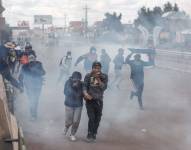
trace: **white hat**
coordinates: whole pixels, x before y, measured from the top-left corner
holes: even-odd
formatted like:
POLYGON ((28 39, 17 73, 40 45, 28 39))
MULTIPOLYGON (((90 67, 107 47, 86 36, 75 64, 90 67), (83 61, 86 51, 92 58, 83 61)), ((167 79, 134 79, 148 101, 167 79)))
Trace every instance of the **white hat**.
POLYGON ((7 48, 14 49, 15 47, 15 46, 12 42, 8 42, 3 45, 7 48))

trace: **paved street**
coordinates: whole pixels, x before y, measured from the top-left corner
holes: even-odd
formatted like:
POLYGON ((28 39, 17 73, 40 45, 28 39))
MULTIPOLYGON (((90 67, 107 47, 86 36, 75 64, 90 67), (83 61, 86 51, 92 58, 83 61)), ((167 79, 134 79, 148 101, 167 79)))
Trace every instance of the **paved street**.
MULTIPOLYGON (((191 103, 190 100, 191 78, 190 74, 175 71, 166 69, 154 68, 149 68, 145 70, 145 81, 144 100, 145 110, 143 111, 139 110, 136 98, 132 100, 129 99, 130 92, 132 85, 129 79, 129 67, 125 66, 123 70, 124 72, 123 77, 124 79, 120 87, 120 90, 115 87, 107 90, 104 100, 104 109, 103 116, 98 136, 97 143, 89 144, 84 141, 87 133, 87 121, 86 108, 84 107, 81 124, 77 135, 78 141, 74 143, 70 142, 63 134, 64 124, 64 105, 63 84, 61 83, 57 85, 56 82, 58 74, 58 70, 55 66, 58 61, 54 58, 58 58, 61 49, 57 49, 58 53, 53 52, 56 55, 46 55, 47 58, 43 60, 45 66, 50 66, 47 68, 47 75, 40 102, 39 111, 39 119, 34 123, 29 120, 29 116, 27 108, 27 98, 23 95, 19 95, 17 101, 17 114, 24 131, 27 145, 29 150, 46 150, 81 149, 85 150, 94 149, 117 150, 117 149, 126 150, 184 150, 188 150, 190 149, 189 145, 191 141, 191 134, 190 126, 191 120, 189 115, 191 103)), ((110 79, 113 80, 113 74, 111 70, 110 79)), ((72 53, 76 52, 76 48, 72 48, 72 53)), ((80 66, 74 69, 82 70, 81 66, 80 66)), ((83 53, 82 48, 79 53, 83 53)), ((88 48, 85 46, 84 50, 88 48)), ((76 57, 77 53, 73 55, 76 57)))

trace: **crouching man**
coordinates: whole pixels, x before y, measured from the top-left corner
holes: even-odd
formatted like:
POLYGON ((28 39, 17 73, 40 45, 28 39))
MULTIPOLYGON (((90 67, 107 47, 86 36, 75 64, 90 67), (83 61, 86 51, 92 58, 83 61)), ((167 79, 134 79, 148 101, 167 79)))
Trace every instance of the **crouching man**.
POLYGON ((87 141, 90 142, 94 142, 96 139, 96 137, 99 125, 101 120, 103 105, 103 96, 104 92, 107 88, 108 81, 108 77, 107 75, 102 73, 101 70, 101 63, 99 62, 94 62, 92 66, 92 71, 85 76, 83 90, 84 95, 86 102, 86 104, 87 112, 89 120, 88 125, 88 130, 87 141))
POLYGON ((81 118, 81 114, 83 105, 83 99, 82 80, 81 82, 82 77, 80 72, 73 72, 72 76, 66 81, 64 90, 65 98, 65 129, 64 134, 66 135, 70 127, 71 127, 71 131, 70 138, 71 141, 76 141, 76 139, 75 135, 78 129, 81 118))

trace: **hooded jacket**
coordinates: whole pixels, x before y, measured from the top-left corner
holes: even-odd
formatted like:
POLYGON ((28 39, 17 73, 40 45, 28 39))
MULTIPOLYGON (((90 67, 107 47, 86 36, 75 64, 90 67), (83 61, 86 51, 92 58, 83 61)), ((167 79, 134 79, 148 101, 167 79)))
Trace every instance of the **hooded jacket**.
POLYGON ((103 100, 103 96, 104 92, 107 88, 108 80, 108 76, 105 74, 101 73, 100 78, 103 84, 99 85, 100 84, 96 85, 95 83, 95 79, 92 74, 93 73, 88 73, 85 77, 84 82, 83 91, 85 91, 93 97, 93 100, 101 100, 101 101, 103 100))
POLYGON ((83 89, 82 91, 83 84, 80 80, 79 83, 80 84, 74 85, 74 83, 71 77, 70 76, 69 80, 66 81, 64 89, 65 99, 65 105, 69 107, 82 107, 83 105, 83 89))

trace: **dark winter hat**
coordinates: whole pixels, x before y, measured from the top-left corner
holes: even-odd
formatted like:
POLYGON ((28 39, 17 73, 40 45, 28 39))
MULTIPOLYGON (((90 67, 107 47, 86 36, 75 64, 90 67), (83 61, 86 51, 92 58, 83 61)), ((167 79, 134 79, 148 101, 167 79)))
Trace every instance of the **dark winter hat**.
POLYGON ((75 72, 72 73, 72 79, 76 79, 81 80, 82 78, 82 76, 80 72, 75 71, 75 72))
POLYGON ((71 55, 71 51, 67 51, 67 55, 71 55))
POLYGON ((92 46, 90 49, 90 52, 96 51, 95 52, 97 51, 95 47, 92 46))
POLYGON ((101 63, 97 61, 92 64, 92 68, 93 68, 97 66, 102 67, 101 63))
POLYGON ((3 45, 7 48, 14 49, 15 47, 15 46, 12 42, 8 42, 3 45))
POLYGON ((32 45, 27 45, 26 44, 25 49, 32 49, 32 45))
POLYGON ((141 55, 139 54, 137 54, 133 57, 136 58, 141 58, 141 55))

